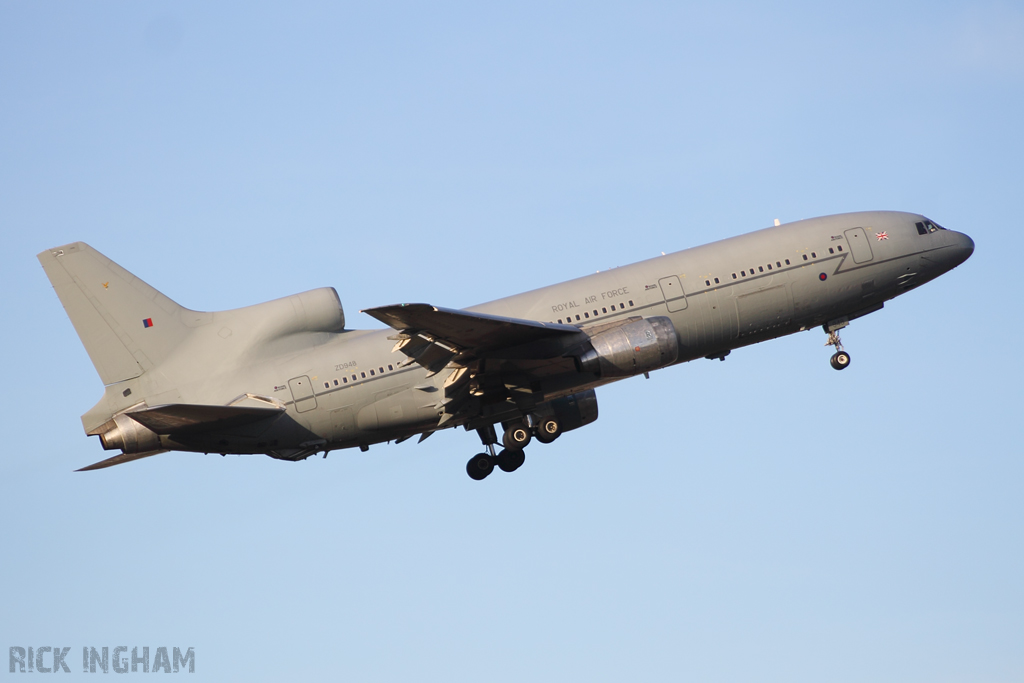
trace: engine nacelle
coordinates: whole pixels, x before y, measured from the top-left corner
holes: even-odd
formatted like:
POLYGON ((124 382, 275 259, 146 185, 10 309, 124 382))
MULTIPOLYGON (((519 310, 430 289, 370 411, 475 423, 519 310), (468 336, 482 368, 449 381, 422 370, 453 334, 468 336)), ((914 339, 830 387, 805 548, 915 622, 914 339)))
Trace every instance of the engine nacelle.
POLYGON ((676 361, 679 356, 679 343, 677 333, 670 319, 663 316, 656 316, 620 326, 593 336, 589 341, 590 349, 576 358, 577 368, 582 372, 588 372, 603 378, 631 376, 664 367, 676 361))
POLYGON ((593 422, 598 418, 598 404, 595 390, 590 389, 553 400, 538 406, 537 413, 544 415, 552 414, 558 421, 562 432, 569 431, 584 426, 593 422))
POLYGON ((160 438, 158 434, 138 423, 125 414, 117 414, 103 426, 107 429, 99 434, 103 448, 107 450, 121 449, 125 453, 138 453, 161 448, 160 438))

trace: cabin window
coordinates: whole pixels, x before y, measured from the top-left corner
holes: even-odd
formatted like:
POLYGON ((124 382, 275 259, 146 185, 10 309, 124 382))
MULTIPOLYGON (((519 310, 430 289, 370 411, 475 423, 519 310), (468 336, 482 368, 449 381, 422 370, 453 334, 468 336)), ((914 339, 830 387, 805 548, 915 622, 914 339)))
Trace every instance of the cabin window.
POLYGON ((710 286, 710 282, 709 280, 705 280, 705 284, 706 286, 710 286))
POLYGON ((629 306, 632 307, 634 306, 634 304, 633 300, 629 300, 628 303, 629 306))
POLYGON ((330 387, 330 383, 328 382, 326 382, 324 383, 325 389, 329 389, 330 387))
POLYGON ((375 371, 371 368, 369 372, 371 376, 375 376, 375 371))
POLYGON ((616 305, 612 304, 610 307, 610 308, 612 312, 616 311, 616 305))
POLYGON ((360 373, 360 374, 363 379, 366 379, 367 376, 365 371, 364 371, 360 373))
POLYGON ((346 384, 348 383, 348 379, 347 377, 343 377, 342 380, 342 382, 346 384))
POLYGON ((358 379, 356 374, 352 374, 351 377, 351 378, 354 383, 358 379))
POLYGON ((736 273, 732 273, 732 279, 737 279, 737 275, 736 273))
POLYGON ((808 256, 805 254, 803 255, 802 256, 803 260, 806 261, 808 260, 808 256))
POLYGON ((816 258, 816 253, 814 252, 812 252, 811 255, 812 258, 816 258))
POLYGON ((578 321, 582 320, 581 319, 579 314, 576 314, 575 316, 575 320, 578 321))
MULTIPOLYGON (((776 262, 776 267, 781 268, 782 266, 781 262, 776 262)), ((787 262, 788 264, 788 261, 787 262)))
POLYGON ((394 369, 393 365, 392 364, 388 364, 388 366, 387 366, 389 371, 393 371, 394 369))
POLYGON ((843 250, 843 249, 842 245, 839 245, 836 247, 839 252, 842 252, 843 250))
POLYGON ((593 312, 594 316, 597 317, 599 315, 597 310, 595 309, 593 312))
POLYGON ((790 260, 788 259, 786 259, 785 262, 786 265, 790 265, 790 260))
POLYGON ((340 383, 338 379, 334 379, 333 382, 334 386, 340 386, 340 383))
POLYGON ((383 367, 379 367, 378 369, 380 373, 380 374, 384 374, 384 370, 383 367))
POLYGON ((602 313, 607 314, 608 312, 607 308, 606 307, 602 307, 602 313))
POLYGON ((584 317, 588 319, 589 319, 590 316, 588 312, 584 312, 584 317))
POLYGON ((764 267, 759 266, 758 269, 758 271, 763 273, 764 271, 764 267))
POLYGON ((715 284, 719 284, 720 282, 719 278, 717 276, 714 280, 715 284))
POLYGON ((772 265, 770 264, 768 264, 767 267, 770 272, 772 269, 772 265))
POLYGON ((744 277, 746 277, 746 271, 741 271, 741 273, 740 274, 744 277))
POLYGON ((834 248, 830 247, 829 249, 829 253, 832 254, 834 254, 835 253, 834 248))

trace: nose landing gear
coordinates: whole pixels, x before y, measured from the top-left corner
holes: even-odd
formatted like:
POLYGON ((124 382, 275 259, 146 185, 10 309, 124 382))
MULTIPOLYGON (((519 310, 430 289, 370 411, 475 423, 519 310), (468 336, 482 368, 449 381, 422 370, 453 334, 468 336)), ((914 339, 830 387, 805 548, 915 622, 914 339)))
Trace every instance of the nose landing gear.
POLYGON ((833 368, 837 370, 842 370, 849 366, 851 358, 847 352, 843 351, 837 351, 830 359, 830 363, 833 368))
POLYGON ((844 321, 830 324, 823 325, 823 328, 827 335, 826 346, 834 346, 837 352, 830 357, 830 365, 837 370, 842 370, 849 366, 851 359, 850 354, 844 351, 838 331, 849 324, 848 321, 844 321))

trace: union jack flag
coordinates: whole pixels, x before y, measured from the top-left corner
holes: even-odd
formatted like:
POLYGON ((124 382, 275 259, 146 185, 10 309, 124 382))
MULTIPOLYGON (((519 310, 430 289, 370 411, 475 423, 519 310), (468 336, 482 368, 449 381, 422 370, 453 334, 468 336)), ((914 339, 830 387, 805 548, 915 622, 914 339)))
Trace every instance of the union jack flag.
POLYGON ((880 241, 883 240, 887 240, 888 238, 887 232, 883 232, 876 233, 876 239, 880 241))

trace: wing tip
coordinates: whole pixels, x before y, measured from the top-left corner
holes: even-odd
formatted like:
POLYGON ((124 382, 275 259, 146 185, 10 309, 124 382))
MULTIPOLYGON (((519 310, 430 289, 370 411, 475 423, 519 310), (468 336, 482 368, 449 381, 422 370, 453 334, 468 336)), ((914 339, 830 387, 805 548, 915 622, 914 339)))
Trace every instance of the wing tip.
POLYGON ((165 448, 156 450, 130 454, 122 453, 73 471, 75 472, 92 471, 102 469, 144 458, 163 453, 168 452, 165 448))

